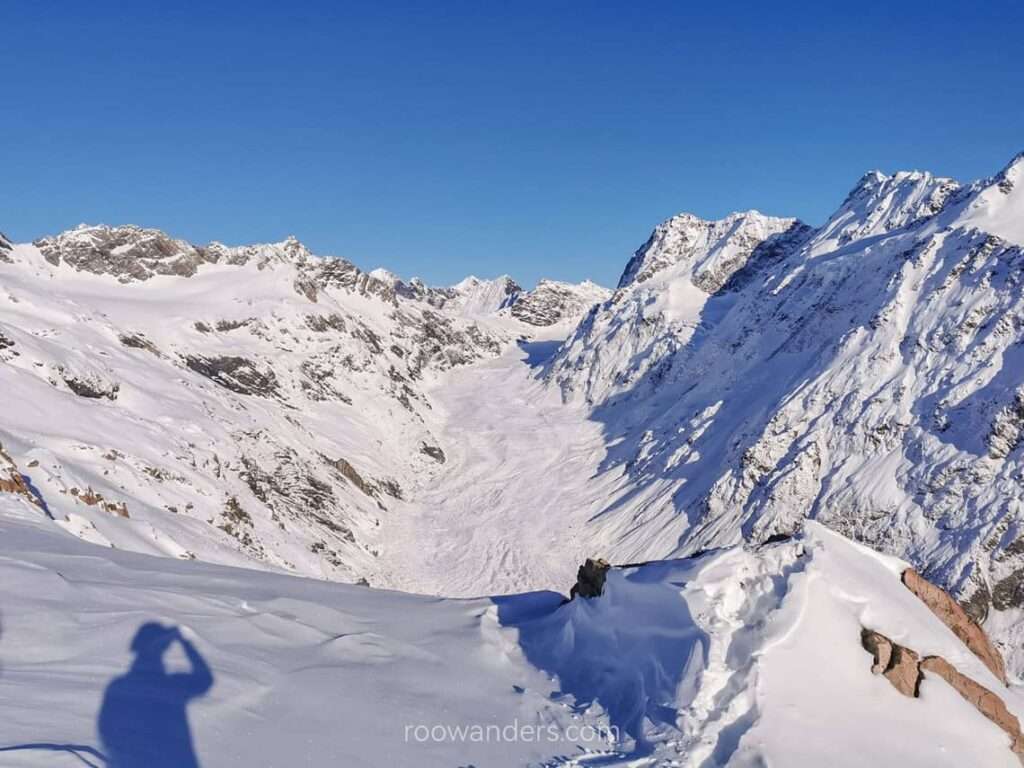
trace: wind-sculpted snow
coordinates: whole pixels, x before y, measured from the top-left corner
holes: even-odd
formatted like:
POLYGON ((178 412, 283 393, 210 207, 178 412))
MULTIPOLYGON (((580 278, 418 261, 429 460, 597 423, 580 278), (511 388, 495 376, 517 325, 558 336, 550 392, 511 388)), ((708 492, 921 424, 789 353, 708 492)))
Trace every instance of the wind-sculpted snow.
MULTIPOLYGON (((1024 216, 1024 197, 1017 198, 1020 158, 1003 173, 959 191, 956 183, 922 174, 867 175, 828 224, 762 260, 755 253, 708 295, 688 269, 652 290, 642 282, 621 287, 615 297, 590 313, 545 370, 547 379, 569 400, 582 398, 603 429, 608 451, 599 472, 628 474, 634 494, 630 503, 612 502, 602 517, 632 516, 641 497, 645 526, 634 531, 632 547, 655 553, 682 552, 795 530, 806 516, 911 560, 966 601, 975 617, 984 618, 991 606, 1016 612, 1024 605, 1024 410, 1024 251, 1011 222, 1024 216)), ((700 251, 687 257, 694 264, 706 257, 700 251)))
POLYGON ((4 586, 0 651, 0 764, 16 768, 111 764, 151 768, 287 766, 494 766, 498 768, 672 765, 687 768, 764 765, 906 768, 1019 766, 1006 733, 963 700, 945 679, 926 666, 917 699, 904 696, 871 670, 873 659, 860 645, 864 630, 884 634, 939 660, 1001 697, 1008 718, 1024 714, 1017 692, 1003 686, 955 635, 899 581, 904 564, 875 554, 813 524, 802 538, 760 547, 736 547, 691 558, 612 569, 603 596, 567 602, 555 591, 452 600, 141 555, 75 541, 21 496, 0 493, 0 581, 4 586))

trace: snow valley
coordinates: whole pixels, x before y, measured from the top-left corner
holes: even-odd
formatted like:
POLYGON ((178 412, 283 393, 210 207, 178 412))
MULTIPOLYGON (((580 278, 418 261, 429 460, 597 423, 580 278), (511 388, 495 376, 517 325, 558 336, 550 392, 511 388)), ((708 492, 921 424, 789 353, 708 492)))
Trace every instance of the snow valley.
MULTIPOLYGON (((17 743, 94 744, 95 702, 75 693, 116 677, 134 632, 146 617, 183 627, 177 646, 205 657, 215 681, 193 706, 202 765, 504 765, 549 764, 815 765, 1005 765, 1017 764, 1018 736, 957 694, 960 676, 997 694, 1006 717, 1024 713, 1014 682, 1024 670, 1024 166, 1023 154, 990 178, 966 184, 921 172, 867 173, 821 228, 748 210, 713 222, 684 213, 661 224, 629 261, 616 288, 545 281, 527 291, 508 276, 439 287, 311 253, 297 239, 257 246, 196 245, 136 226, 86 226, 24 245, 0 238, 0 522, 3 526, 0 685, 8 702, 39 684, 38 706, 2 710, 17 743), (948 591, 963 608, 962 626, 983 626, 1009 670, 1004 680, 900 582, 910 567, 948 591), (451 737, 445 726, 513 724, 552 728, 552 743, 518 734, 514 744, 451 737), (585 558, 598 556, 627 567, 610 569, 605 595, 560 603, 585 558), (915 685, 901 692, 887 669, 913 653, 915 685), (278 722, 288 735, 261 733, 260 722, 278 722), (50 715, 69 701, 59 734, 50 715)), ((56 749, 10 751, 12 766, 102 758, 56 749)))

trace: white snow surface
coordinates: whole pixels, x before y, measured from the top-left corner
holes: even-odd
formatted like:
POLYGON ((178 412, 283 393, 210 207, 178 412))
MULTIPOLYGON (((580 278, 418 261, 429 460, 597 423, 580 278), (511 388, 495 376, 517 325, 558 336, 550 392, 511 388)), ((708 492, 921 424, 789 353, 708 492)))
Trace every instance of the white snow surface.
MULTIPOLYGON (((103 756, 148 768, 170 768, 167 755, 181 753, 182 728, 199 765, 209 768, 272 766, 590 766, 863 766, 894 768, 1018 765, 1004 734, 938 680, 926 676, 919 699, 906 698, 870 672, 871 658, 859 645, 862 625, 924 652, 938 653, 993 690, 999 683, 899 581, 901 565, 813 525, 802 539, 756 548, 735 547, 693 558, 611 571, 603 597, 564 604, 551 592, 460 600, 431 598, 124 552, 73 539, 21 497, 0 496, 0 583, 4 584, 0 641, 0 717, 4 723, 0 756, 5 767, 103 765, 103 756), (197 668, 177 642, 158 652, 159 668, 131 668, 135 632, 150 621, 177 628, 212 676, 184 701, 179 691, 197 668), (416 725, 435 730, 438 739, 417 739, 416 725), (145 693, 124 695, 128 682, 145 693)), ((1022 712, 1015 690, 999 691, 1014 712, 1022 712)))

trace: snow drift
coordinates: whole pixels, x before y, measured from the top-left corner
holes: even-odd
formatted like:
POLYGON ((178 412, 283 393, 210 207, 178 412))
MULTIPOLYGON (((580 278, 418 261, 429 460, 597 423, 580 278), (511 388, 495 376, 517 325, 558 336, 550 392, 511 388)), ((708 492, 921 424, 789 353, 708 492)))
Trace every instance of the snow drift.
POLYGON ((240 766, 531 765, 834 766, 1019 766, 1007 736, 938 677, 925 671, 918 698, 903 697, 884 677, 871 674, 872 657, 860 645, 866 627, 926 654, 938 655, 998 694, 1017 716, 1024 712, 1015 690, 1007 689, 899 579, 904 566, 813 525, 802 538, 758 547, 734 547, 680 560, 614 569, 601 597, 565 602, 552 592, 459 600, 444 600, 122 552, 72 539, 26 499, 0 495, 0 583, 4 583, 0 648, 0 716, 5 724, 1 755, 4 766, 102 765, 113 749, 126 760, 143 754, 151 768, 186 747, 205 768, 240 766), (132 664, 154 623, 177 631, 158 652, 158 671, 141 672, 132 664), (203 684, 174 709, 179 683, 206 674, 203 684), (128 714, 126 681, 141 686, 138 705, 128 714))

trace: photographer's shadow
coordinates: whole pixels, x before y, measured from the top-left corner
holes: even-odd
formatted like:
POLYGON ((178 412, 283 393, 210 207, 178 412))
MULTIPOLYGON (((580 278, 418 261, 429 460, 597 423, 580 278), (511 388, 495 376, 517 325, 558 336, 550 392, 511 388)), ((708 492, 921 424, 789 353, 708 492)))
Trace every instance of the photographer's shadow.
POLYGON ((212 687, 214 680, 211 670, 197 650, 176 628, 154 623, 141 625, 131 644, 135 659, 127 672, 110 683, 105 692, 98 720, 98 729, 110 768, 200 768, 193 744, 186 711, 189 701, 202 696, 212 687), (191 666, 191 671, 170 673, 165 668, 164 655, 175 642, 179 643, 191 666))

